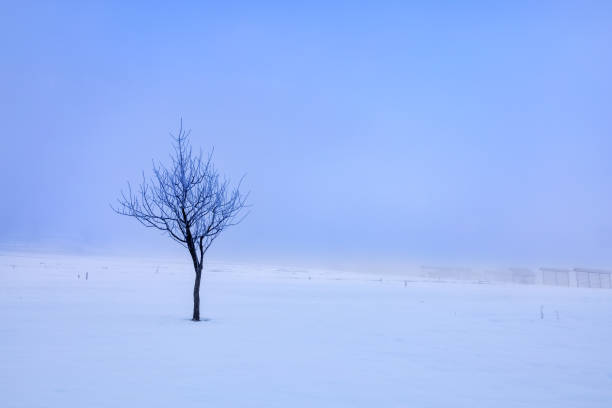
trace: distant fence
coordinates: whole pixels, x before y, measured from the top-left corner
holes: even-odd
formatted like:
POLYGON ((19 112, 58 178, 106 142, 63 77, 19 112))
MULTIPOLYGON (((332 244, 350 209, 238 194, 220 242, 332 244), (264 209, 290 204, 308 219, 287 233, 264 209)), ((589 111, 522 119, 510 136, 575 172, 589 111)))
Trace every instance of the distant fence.
POLYGON ((540 268, 542 275, 542 282, 544 285, 561 286, 570 287, 570 269, 548 268, 540 268))
POLYGON ((579 268, 575 268, 576 282, 577 287, 599 288, 610 289, 611 287, 611 271, 594 269, 579 268))
POLYGON ((612 289, 612 271, 604 269, 572 268, 556 268, 544 267, 537 269, 522 268, 478 269, 455 267, 431 266, 421 266, 421 276, 436 280, 452 280, 476 281, 479 283, 500 282, 528 285, 541 284, 550 286, 567 287, 592 288, 612 289))

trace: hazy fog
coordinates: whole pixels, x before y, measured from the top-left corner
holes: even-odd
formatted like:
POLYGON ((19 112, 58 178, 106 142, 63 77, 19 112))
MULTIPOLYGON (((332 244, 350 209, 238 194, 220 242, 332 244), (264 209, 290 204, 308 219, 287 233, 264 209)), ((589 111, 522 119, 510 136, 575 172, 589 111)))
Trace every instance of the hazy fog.
POLYGON ((229 260, 332 260, 336 262, 436 260, 442 262, 528 262, 612 265, 612 32, 610 3, 514 2, 504 5, 439 3, 426 7, 376 3, 353 10, 350 2, 342 6, 298 6, 246 3, 174 5, 141 5, 25 4, 20 2, 0 9, 1 192, 0 248, 24 244, 111 252, 135 250, 141 253, 172 251, 176 244, 130 219, 115 215, 109 207, 128 180, 137 181, 143 171, 150 172, 152 158, 166 159, 170 145, 169 132, 177 129, 180 116, 192 131, 194 145, 207 149, 214 145, 217 166, 235 179, 246 173, 245 188, 251 191, 251 215, 220 238, 210 255, 229 260))

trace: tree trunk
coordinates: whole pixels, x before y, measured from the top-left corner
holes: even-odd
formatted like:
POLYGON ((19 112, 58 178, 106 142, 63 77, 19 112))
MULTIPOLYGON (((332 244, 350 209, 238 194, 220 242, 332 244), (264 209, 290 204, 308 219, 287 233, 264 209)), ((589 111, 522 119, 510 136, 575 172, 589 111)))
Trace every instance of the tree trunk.
POLYGON ((196 271, 196 276, 194 285, 193 296, 194 305, 193 308, 193 314, 192 321, 200 321, 200 294, 199 296, 202 270, 200 267, 196 271))

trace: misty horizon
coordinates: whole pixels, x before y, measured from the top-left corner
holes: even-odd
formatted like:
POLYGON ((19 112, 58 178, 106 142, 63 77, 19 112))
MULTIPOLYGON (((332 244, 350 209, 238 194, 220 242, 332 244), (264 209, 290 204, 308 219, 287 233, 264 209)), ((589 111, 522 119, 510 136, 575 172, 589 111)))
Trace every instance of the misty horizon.
POLYGON ((610 96, 610 7, 604 2, 582 7, 556 3, 533 5, 519 3, 498 8, 481 5, 466 13, 450 7, 392 5, 351 9, 330 5, 323 14, 297 5, 277 7, 268 14, 253 5, 234 9, 218 6, 183 13, 179 8, 153 7, 145 10, 123 5, 10 7, 2 18, 4 35, 3 94, 2 185, 0 246, 109 252, 181 253, 177 245, 113 213, 110 208, 128 181, 136 183, 143 173, 150 174, 152 160, 166 160, 181 117, 192 134, 194 147, 209 151, 214 145, 217 168, 236 182, 245 173, 244 188, 251 192, 251 212, 242 226, 223 235, 210 255, 218 259, 355 264, 430 262, 461 264, 477 263, 612 266, 612 186, 610 96), (179 16, 182 24, 168 28, 162 22, 179 16))

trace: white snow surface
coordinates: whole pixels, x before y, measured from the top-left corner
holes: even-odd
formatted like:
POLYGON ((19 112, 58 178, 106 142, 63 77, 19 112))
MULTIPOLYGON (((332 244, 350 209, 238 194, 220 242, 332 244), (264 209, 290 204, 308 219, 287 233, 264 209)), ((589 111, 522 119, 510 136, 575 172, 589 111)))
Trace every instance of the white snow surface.
POLYGON ((432 407, 581 407, 612 407, 612 290, 416 281, 396 276, 241 265, 208 264, 202 289, 202 317, 209 321, 191 322, 193 272, 188 259, 179 261, 90 257, 41 254, 5 254, 0 257, 0 406, 5 408, 70 407, 432 407))

